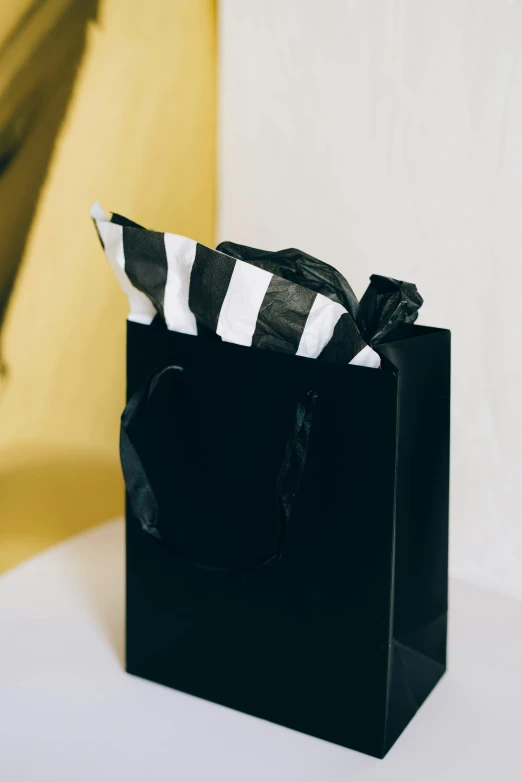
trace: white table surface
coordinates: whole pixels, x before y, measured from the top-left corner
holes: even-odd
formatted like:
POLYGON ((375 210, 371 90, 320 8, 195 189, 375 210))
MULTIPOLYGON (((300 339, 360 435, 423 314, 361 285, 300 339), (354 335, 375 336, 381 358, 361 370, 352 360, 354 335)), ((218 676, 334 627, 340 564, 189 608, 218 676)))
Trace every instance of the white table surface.
POLYGON ((522 781, 522 604, 458 582, 452 582, 449 671, 384 760, 378 760, 128 675, 123 671, 124 583, 123 523, 116 520, 81 534, 25 562, 0 578, 0 781, 5 782, 134 782, 187 782, 207 780, 293 782, 371 782, 375 780, 411 782, 522 781))

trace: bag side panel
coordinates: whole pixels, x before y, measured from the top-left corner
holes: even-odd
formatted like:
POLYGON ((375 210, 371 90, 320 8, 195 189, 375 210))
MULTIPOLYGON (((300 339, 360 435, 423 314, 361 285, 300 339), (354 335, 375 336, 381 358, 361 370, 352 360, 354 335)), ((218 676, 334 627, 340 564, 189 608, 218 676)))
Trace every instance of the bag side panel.
POLYGON ((387 726, 386 749, 391 746, 444 673, 446 664, 448 580, 449 453, 450 437, 450 335, 449 331, 411 327, 412 337, 382 346, 381 353, 399 369, 399 423, 397 477, 396 534, 393 613, 393 633, 390 692, 387 726))

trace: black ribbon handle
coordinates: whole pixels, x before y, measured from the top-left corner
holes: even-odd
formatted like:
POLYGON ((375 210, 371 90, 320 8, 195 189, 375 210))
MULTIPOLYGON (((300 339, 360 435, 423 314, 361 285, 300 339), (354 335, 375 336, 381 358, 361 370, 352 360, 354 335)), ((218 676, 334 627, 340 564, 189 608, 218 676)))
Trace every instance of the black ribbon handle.
MULTIPOLYGON (((159 522, 160 511, 158 503, 136 445, 135 435, 144 424, 146 409, 161 381, 169 373, 177 373, 181 379, 184 369, 177 365, 170 365, 152 374, 143 387, 132 395, 121 417, 120 444, 120 457, 127 492, 132 511, 144 531, 161 541, 159 522)), ((276 553, 247 570, 254 570, 265 566, 281 557, 292 509, 306 464, 311 431, 313 409, 317 400, 317 392, 307 391, 297 401, 283 459, 276 480, 275 489, 280 521, 280 531, 276 553)), ((222 568, 207 565, 185 557, 180 551, 177 556, 195 566, 210 570, 232 571, 240 569, 230 567, 222 568)))

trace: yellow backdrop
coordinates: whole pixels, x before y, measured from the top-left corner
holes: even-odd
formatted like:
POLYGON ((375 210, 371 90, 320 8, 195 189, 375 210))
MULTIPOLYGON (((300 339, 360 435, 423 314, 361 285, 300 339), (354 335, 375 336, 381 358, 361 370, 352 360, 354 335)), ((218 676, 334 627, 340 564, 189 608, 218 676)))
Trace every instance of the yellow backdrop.
POLYGON ((103 0, 97 22, 90 25, 86 49, 41 195, 4 328, 3 351, 9 370, 0 394, 0 568, 6 567, 78 530, 123 512, 123 490, 118 459, 119 418, 124 401, 124 341, 126 301, 110 271, 88 214, 92 202, 98 198, 106 210, 118 211, 147 226, 186 235, 211 245, 213 241, 215 202, 215 9, 213 0, 103 0))

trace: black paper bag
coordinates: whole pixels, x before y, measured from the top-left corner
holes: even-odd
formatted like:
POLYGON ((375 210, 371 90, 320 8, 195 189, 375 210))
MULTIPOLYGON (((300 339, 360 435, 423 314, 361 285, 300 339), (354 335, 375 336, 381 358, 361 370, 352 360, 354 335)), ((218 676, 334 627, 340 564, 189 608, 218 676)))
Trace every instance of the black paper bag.
POLYGON ((128 405, 123 418, 122 455, 127 481, 127 669, 130 673, 371 755, 383 757, 445 671, 446 658, 450 364, 450 332, 405 324, 380 345, 382 369, 326 362, 211 340, 128 322, 128 405))

